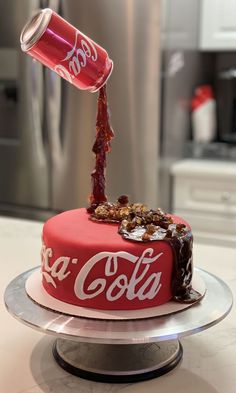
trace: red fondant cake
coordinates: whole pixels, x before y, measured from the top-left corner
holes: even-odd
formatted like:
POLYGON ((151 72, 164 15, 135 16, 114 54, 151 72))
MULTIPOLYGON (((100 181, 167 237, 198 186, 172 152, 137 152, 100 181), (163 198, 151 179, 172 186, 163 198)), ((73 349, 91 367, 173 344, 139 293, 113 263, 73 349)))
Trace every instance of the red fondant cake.
MULTIPOLYGON (((139 309, 157 306, 169 301, 173 295, 174 256, 173 249, 170 242, 163 240, 144 242, 138 242, 126 240, 118 233, 118 224, 92 221, 90 216, 85 209, 76 209, 56 215, 44 224, 43 233, 42 264, 42 276, 43 286, 50 295, 64 302, 79 306, 100 309, 125 310, 139 309)), ((181 219, 174 217, 174 223, 184 223, 181 219)))

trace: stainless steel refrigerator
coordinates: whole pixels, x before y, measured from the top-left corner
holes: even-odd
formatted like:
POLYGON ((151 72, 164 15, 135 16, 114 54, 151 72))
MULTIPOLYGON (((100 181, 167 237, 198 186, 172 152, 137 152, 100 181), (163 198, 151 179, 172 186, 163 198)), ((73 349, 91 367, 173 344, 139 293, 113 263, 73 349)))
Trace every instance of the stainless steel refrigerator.
POLYGON ((90 175, 94 165, 94 157, 91 151, 95 136, 97 94, 80 91, 28 56, 21 52, 19 42, 20 31, 35 9, 47 7, 53 8, 72 24, 106 49, 114 63, 114 69, 108 84, 108 95, 112 124, 116 135, 112 143, 112 151, 108 158, 106 195, 113 201, 121 194, 128 194, 133 201, 143 201, 154 207, 158 206, 158 153, 159 71, 160 56, 159 39, 160 22, 159 0, 64 0, 40 1, 36 0, 6 1, 0 0, 0 187, 0 212, 6 212, 27 217, 43 217, 61 211, 86 205, 91 190, 90 175))

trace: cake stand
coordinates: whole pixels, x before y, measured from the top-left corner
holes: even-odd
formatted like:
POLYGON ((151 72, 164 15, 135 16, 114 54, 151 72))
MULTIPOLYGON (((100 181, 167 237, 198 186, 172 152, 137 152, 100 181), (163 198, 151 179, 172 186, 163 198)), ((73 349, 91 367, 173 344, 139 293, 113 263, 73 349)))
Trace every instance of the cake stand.
POLYGON ((206 294, 200 303, 196 304, 185 310, 163 316, 144 319, 119 321, 115 320, 102 320, 74 317, 47 309, 37 304, 29 298, 25 290, 25 282, 35 268, 16 277, 8 286, 5 292, 5 303, 9 313, 21 322, 36 330, 56 336, 53 348, 53 355, 58 364, 67 371, 80 377, 101 382, 122 383, 142 381, 160 376, 170 371, 181 361, 183 354, 183 349, 179 339, 184 336, 195 334, 208 328, 221 321, 230 311, 233 301, 231 290, 221 279, 201 269, 196 269, 204 280, 207 288, 206 294))

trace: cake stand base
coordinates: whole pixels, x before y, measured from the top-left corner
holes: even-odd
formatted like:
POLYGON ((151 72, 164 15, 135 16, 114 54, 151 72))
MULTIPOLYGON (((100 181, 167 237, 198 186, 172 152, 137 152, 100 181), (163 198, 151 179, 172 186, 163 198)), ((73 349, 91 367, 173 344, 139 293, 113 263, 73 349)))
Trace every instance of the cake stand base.
POLYGON ((58 364, 65 370, 70 373, 79 377, 99 382, 118 383, 129 383, 147 380, 158 377, 170 371, 178 365, 182 358, 183 352, 182 346, 178 340, 170 340, 161 342, 127 345, 97 344, 72 341, 58 338, 55 342, 53 348, 53 355, 58 364))
POLYGON ((201 302, 183 311, 157 317, 134 320, 102 320, 76 317, 42 307, 31 299, 27 294, 25 288, 28 277, 33 273, 34 269, 23 273, 11 281, 6 289, 4 298, 7 309, 17 320, 41 332, 55 336, 56 340, 53 350, 53 355, 60 366, 64 369, 77 376, 96 381, 115 383, 125 383, 143 381, 165 374, 177 366, 183 355, 182 346, 178 340, 182 337, 200 332, 220 322, 230 311, 233 301, 231 290, 220 278, 197 268, 206 284, 207 291, 201 302))

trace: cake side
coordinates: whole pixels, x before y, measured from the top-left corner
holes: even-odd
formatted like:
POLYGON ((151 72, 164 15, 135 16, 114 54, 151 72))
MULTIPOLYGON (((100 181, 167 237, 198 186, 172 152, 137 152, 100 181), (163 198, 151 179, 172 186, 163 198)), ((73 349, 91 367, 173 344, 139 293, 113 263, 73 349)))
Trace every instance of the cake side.
MULTIPOLYGON (((48 220, 44 225, 42 236, 43 240, 42 255, 42 282, 45 289, 52 296, 65 302, 79 306, 106 310, 139 309, 150 307, 154 307, 167 302, 172 298, 173 258, 172 248, 168 242, 162 240, 150 242, 134 242, 123 239, 118 233, 118 225, 108 223, 91 221, 86 209, 74 209, 60 214, 48 220)), ((187 224, 182 219, 173 216, 175 222, 187 224)))

